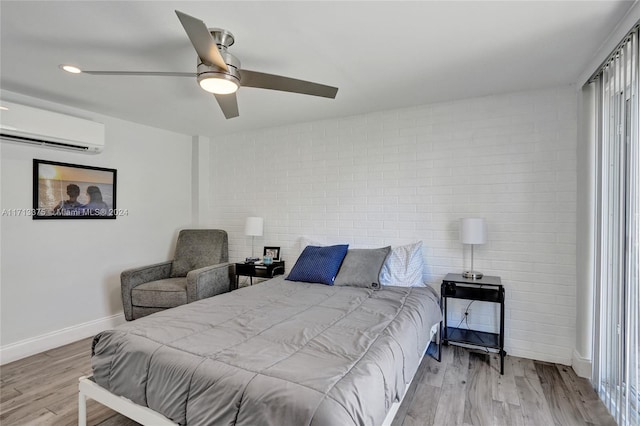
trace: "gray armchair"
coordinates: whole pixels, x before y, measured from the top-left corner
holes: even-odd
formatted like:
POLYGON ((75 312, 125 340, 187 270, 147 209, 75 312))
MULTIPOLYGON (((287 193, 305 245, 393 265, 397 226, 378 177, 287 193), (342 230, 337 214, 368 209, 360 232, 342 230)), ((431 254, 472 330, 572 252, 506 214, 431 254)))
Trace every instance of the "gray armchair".
POLYGON ((163 310, 227 292, 230 288, 232 269, 228 260, 228 237, 226 231, 218 230, 197 229, 180 231, 177 242, 174 260, 127 270, 121 273, 121 289, 125 318, 129 321, 163 310))

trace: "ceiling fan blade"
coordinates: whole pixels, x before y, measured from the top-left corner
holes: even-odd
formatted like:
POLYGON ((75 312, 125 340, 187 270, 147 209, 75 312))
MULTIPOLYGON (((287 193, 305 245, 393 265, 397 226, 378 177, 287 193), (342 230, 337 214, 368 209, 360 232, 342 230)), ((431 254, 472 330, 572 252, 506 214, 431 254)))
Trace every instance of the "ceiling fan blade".
POLYGON ((242 87, 250 87, 267 89, 297 93, 324 97, 334 99, 336 96, 338 88, 302 80, 285 77, 276 75, 241 69, 240 72, 242 87))
POLYGON ((230 94, 220 95, 216 94, 214 95, 223 113, 227 119, 234 118, 239 116, 239 113, 237 99, 235 92, 230 94))
POLYGON ((174 72, 165 72, 125 71, 83 71, 81 72, 85 74, 96 75, 119 76, 157 76, 180 77, 195 77, 198 75, 196 73, 174 72))
POLYGON ((226 71, 228 70, 227 66, 209 30, 204 22, 194 17, 175 10, 178 17, 198 55, 205 65, 214 65, 226 71))

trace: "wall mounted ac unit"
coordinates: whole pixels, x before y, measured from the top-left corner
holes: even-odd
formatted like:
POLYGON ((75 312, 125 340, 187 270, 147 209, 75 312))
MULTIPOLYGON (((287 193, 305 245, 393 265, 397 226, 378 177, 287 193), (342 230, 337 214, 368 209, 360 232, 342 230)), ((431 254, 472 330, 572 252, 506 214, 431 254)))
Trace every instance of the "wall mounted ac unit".
POLYGON ((63 114, 3 101, 0 104, 0 139, 16 143, 35 145, 51 148, 78 151, 93 154, 101 153, 105 144, 104 124, 63 114))

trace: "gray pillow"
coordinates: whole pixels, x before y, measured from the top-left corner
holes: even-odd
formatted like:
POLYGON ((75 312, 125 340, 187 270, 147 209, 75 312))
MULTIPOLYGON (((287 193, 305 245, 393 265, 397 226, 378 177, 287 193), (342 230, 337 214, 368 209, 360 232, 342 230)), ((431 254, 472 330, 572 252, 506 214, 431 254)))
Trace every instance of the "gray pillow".
POLYGON ((379 274, 387 256, 391 250, 391 246, 374 249, 349 249, 336 278, 334 282, 334 286, 350 286, 376 289, 380 288, 379 274))

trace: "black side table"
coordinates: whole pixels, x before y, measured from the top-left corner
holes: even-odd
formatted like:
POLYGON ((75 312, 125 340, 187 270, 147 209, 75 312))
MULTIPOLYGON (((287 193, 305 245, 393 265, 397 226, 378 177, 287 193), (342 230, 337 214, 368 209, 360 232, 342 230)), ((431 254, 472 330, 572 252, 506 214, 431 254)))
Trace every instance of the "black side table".
POLYGON ((504 309, 505 291, 500 277, 492 276, 485 276, 480 279, 471 279, 465 278, 460 274, 450 274, 446 275, 441 285, 441 302, 444 312, 442 340, 444 344, 451 342, 487 348, 498 349, 500 356, 500 375, 504 374, 504 358, 506 354, 504 350, 504 309), (447 326, 447 302, 448 298, 471 300, 496 303, 500 305, 500 316, 499 333, 491 333, 447 326))
POLYGON ((271 264, 267 265, 263 264, 244 263, 235 263, 235 285, 233 289, 238 289, 240 276, 246 276, 250 277, 250 284, 253 285, 253 277, 266 278, 272 278, 275 276, 284 274, 285 268, 285 261, 275 261, 271 264))

